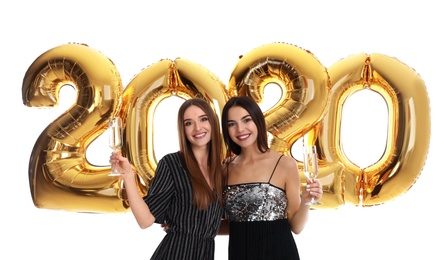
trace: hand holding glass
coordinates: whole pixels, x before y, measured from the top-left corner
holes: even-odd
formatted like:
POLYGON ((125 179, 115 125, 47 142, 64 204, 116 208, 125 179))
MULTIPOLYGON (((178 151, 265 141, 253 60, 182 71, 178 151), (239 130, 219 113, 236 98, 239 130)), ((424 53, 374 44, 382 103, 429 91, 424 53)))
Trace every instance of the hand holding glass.
MULTIPOLYGON (((109 133, 109 145, 111 149, 115 152, 117 152, 121 149, 123 140, 122 137, 122 119, 118 117, 111 117, 113 118, 109 118, 109 123, 108 127, 109 133)), ((109 176, 120 176, 121 174, 112 166, 113 171, 107 175, 109 176)))
MULTIPOLYGON (((316 146, 305 146, 303 151, 304 157, 303 163, 304 165, 304 173, 307 178, 314 182, 316 179, 318 175, 318 162, 317 157, 316 146)), ((315 197, 312 197, 311 201, 306 203, 306 205, 320 205, 321 203, 315 200, 315 197)))

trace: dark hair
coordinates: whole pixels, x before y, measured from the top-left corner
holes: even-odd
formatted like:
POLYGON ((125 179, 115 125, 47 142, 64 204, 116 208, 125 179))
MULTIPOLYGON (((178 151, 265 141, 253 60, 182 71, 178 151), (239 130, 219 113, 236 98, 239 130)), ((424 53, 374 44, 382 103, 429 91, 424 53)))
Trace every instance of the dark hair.
MULTIPOLYGON (((234 154, 239 155, 241 152, 241 147, 234 142, 230 137, 228 131, 228 115, 229 109, 233 107, 238 106, 246 110, 252 118, 258 130, 257 143, 258 148, 261 152, 265 152, 269 149, 267 137, 267 130, 264 115, 261 109, 254 99, 248 96, 237 96, 229 99, 226 103, 223 109, 222 114, 222 124, 221 124, 224 141, 230 151, 234 154)), ((228 150, 227 156, 231 155, 228 150)))
POLYGON ((199 98, 193 98, 185 101, 180 107, 178 113, 178 136, 181 159, 190 175, 192 183, 194 196, 193 203, 195 205, 200 209, 206 209, 210 204, 215 202, 217 195, 221 204, 222 200, 222 185, 221 164, 223 156, 222 142, 220 133, 219 120, 215 112, 206 100, 199 98), (192 151, 191 144, 185 136, 184 116, 186 109, 192 106, 196 106, 205 112, 209 120, 211 127, 211 141, 207 144, 208 148, 208 168, 210 175, 210 180, 215 190, 210 189, 208 184, 204 177, 197 161, 192 151))

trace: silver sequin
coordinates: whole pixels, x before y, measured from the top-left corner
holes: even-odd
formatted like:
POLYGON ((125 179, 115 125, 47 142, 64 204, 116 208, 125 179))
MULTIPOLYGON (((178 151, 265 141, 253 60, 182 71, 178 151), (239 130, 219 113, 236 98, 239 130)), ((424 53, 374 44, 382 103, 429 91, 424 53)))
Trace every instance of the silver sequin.
POLYGON ((287 219, 287 214, 286 210, 287 202, 286 193, 281 189, 269 183, 249 183, 247 184, 242 184, 226 186, 224 193, 224 208, 229 221, 235 221, 239 222, 248 221, 271 221, 279 219, 287 219))

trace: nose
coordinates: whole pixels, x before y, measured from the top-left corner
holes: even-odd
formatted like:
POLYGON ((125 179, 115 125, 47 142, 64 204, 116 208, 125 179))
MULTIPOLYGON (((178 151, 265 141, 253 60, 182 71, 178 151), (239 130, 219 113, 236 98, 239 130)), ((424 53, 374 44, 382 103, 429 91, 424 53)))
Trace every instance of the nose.
POLYGON ((240 124, 236 124, 236 126, 237 132, 241 132, 243 130, 243 126, 240 124))
POLYGON ((195 125, 195 130, 199 130, 203 128, 202 125, 203 124, 199 121, 200 122, 196 122, 195 125))

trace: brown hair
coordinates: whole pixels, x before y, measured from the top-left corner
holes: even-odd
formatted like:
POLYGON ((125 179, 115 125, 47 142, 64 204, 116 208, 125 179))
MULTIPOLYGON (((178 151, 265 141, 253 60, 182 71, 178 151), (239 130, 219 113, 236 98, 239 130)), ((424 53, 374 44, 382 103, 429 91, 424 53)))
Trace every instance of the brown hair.
POLYGON ((185 101, 178 110, 178 136, 181 160, 189 173, 193 188, 193 204, 202 210, 207 208, 211 203, 215 202, 217 195, 221 204, 222 202, 222 186, 221 163, 223 156, 222 141, 221 137, 219 120, 215 112, 206 100, 199 98, 193 98, 185 101), (209 185, 205 179, 197 161, 192 151, 191 144, 185 136, 184 122, 184 112, 191 106, 196 106, 204 111, 208 118, 211 126, 211 141, 207 144, 208 148, 208 167, 210 175, 210 180, 214 190, 210 189, 209 185))

